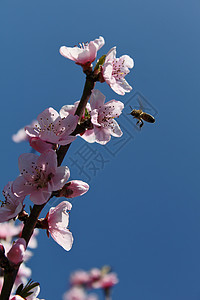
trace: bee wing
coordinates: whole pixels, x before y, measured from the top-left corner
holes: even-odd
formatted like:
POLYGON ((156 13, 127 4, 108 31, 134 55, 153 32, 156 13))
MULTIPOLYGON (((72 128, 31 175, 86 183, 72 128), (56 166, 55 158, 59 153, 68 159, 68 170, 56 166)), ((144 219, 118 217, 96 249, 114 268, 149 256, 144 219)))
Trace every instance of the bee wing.
POLYGON ((142 110, 143 112, 144 108, 144 107, 141 99, 139 95, 138 98, 138 99, 140 110, 142 110))

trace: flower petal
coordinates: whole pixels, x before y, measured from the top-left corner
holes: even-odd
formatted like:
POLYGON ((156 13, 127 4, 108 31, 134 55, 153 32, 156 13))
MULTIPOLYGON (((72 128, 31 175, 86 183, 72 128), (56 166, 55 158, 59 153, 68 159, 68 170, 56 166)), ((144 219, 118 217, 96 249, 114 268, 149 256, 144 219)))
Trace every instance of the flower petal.
POLYGON ((48 184, 50 187, 51 185, 51 191, 55 191, 58 190, 63 187, 63 186, 67 181, 70 175, 70 172, 68 167, 66 166, 59 166, 56 171, 54 176, 53 176, 51 180, 48 184))
POLYGON ((37 205, 41 205, 47 202, 50 196, 51 196, 51 192, 45 191, 41 189, 39 190, 37 190, 31 193, 30 198, 30 199, 33 203, 37 205))
POLYGON ((24 153, 19 156, 18 163, 19 168, 21 175, 23 175, 24 178, 26 178, 26 180, 31 181, 33 179, 33 175, 36 173, 35 168, 38 159, 38 155, 31 153, 24 153))
POLYGON ((123 133, 120 128, 119 125, 116 120, 113 119, 112 123, 112 127, 110 127, 111 133, 112 136, 116 137, 120 137, 124 134, 123 133))
POLYGON ((105 100, 105 96, 98 90, 93 89, 92 92, 90 100, 91 109, 93 110, 100 107, 104 105, 105 100))
POLYGON ((67 251, 69 251, 72 247, 73 241, 73 237, 71 232, 67 229, 52 229, 50 233, 51 233, 52 238, 61 246, 67 251))
POLYGON ((108 142, 109 142, 111 138, 110 131, 108 128, 102 128, 94 127, 94 131, 96 139, 96 142, 100 144, 104 145, 108 142))

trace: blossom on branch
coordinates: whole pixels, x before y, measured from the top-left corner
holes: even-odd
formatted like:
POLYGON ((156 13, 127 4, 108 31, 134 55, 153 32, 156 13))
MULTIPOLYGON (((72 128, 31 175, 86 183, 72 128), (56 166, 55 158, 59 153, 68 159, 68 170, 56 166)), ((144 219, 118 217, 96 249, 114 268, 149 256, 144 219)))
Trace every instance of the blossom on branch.
MULTIPOLYGON (((90 101, 90 105, 88 102, 86 112, 82 117, 82 123, 86 120, 90 120, 90 128, 86 129, 84 133, 79 135, 88 142, 92 143, 96 142, 103 145, 110 141, 111 135, 115 137, 121 137, 123 133, 122 132, 118 124, 114 119, 115 118, 119 117, 124 107, 124 105, 121 101, 111 100, 105 104, 105 96, 98 90, 93 89, 90 101)), ((65 115, 74 113, 78 104, 76 101, 74 105, 66 105, 62 107, 60 112, 61 116, 65 116, 65 115)))
POLYGON ((69 114, 66 117, 62 118, 57 111, 50 107, 50 108, 45 109, 42 113, 38 115, 37 119, 38 121, 38 125, 32 126, 25 126, 25 130, 30 139, 30 144, 36 151, 41 152, 45 151, 53 147, 54 144, 65 145, 69 144, 77 138, 70 135, 75 129, 77 125, 78 119, 80 117, 69 114))
POLYGON ((14 264, 18 264, 22 262, 24 259, 26 247, 26 242, 23 238, 19 238, 13 245, 7 254, 8 259, 14 264))
POLYGON ((104 38, 100 36, 99 38, 89 42, 90 43, 84 43, 78 45, 81 47, 76 46, 74 47, 70 47, 62 46, 60 49, 60 54, 65 57, 71 60, 75 61, 76 64, 82 65, 86 65, 86 64, 90 66, 92 62, 96 59, 97 52, 105 43, 104 38))
POLYGON ((4 187, 3 191, 3 195, 5 199, 5 201, 1 201, 0 212, 0 222, 4 222, 16 217, 21 211, 23 207, 23 201, 25 197, 25 196, 18 197, 13 193, 13 189, 12 186, 13 182, 8 182, 8 184, 4 187))
POLYGON ((86 183, 80 180, 73 180, 68 182, 67 182, 59 192, 58 198, 59 197, 61 197, 72 198, 80 196, 86 193, 89 189, 89 185, 86 183))
POLYGON ((48 227, 48 231, 56 242, 66 250, 69 251, 72 247, 73 242, 73 238, 72 234, 67 227, 69 223, 69 213, 66 211, 70 211, 72 207, 71 203, 68 202, 68 201, 64 201, 55 207, 51 207, 47 216, 48 227))
POLYGON ((35 154, 31 153, 27 153, 20 155, 18 162, 19 166, 20 173, 21 173, 13 183, 13 191, 16 195, 20 197, 30 195, 30 200, 35 204, 40 205, 48 201, 52 191, 56 191, 62 188, 70 176, 70 172, 67 166, 63 166, 57 167, 57 156, 54 150, 49 150, 39 156, 35 154))
POLYGON ((134 64, 133 59, 128 56, 129 55, 124 55, 119 58, 116 58, 116 47, 114 47, 110 49, 111 50, 107 53, 104 64, 102 68, 102 75, 104 79, 113 90, 115 92, 120 95, 124 95, 126 91, 127 92, 131 92, 132 88, 125 79, 124 77, 130 72, 128 68, 133 68, 134 64))
POLYGON ((93 90, 90 101, 91 109, 91 122, 94 128, 86 131, 82 136, 87 142, 91 143, 96 142, 103 145, 110 141, 111 135, 115 137, 121 137, 123 133, 122 132, 118 124, 118 123, 113 119, 119 117, 124 107, 124 105, 121 101, 111 100, 105 103, 105 96, 98 90, 93 90))

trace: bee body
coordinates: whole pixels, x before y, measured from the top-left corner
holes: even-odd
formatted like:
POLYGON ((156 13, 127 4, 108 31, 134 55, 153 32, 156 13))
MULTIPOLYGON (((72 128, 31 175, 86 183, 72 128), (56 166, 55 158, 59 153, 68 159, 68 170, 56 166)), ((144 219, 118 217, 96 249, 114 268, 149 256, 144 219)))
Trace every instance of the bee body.
POLYGON ((141 109, 132 109, 131 107, 132 110, 130 114, 134 117, 133 118, 139 119, 138 120, 136 124, 140 124, 139 125, 141 129, 144 123, 143 120, 150 123, 155 123, 155 118, 151 115, 142 111, 141 109))

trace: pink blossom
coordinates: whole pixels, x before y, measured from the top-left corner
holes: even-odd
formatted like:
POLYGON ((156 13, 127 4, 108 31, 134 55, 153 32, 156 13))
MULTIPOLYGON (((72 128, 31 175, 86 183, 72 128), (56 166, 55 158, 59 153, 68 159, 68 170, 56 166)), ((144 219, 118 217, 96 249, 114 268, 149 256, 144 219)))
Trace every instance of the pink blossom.
POLYGON ((14 225, 14 223, 10 221, 11 222, 8 222, 0 223, 0 239, 8 239, 19 235, 21 231, 21 225, 18 226, 14 225))
POLYGON ((75 286, 73 287, 63 295, 63 300, 98 300, 98 297, 94 294, 89 294, 91 295, 86 294, 85 290, 81 287, 77 286, 75 286))
POLYGON ((64 201, 55 207, 51 207, 47 218, 48 224, 48 230, 55 241, 66 250, 69 251, 72 247, 73 242, 73 238, 72 234, 67 228, 67 227, 69 223, 69 214, 67 211, 71 210, 72 206, 68 201, 64 201))
POLYGON ((54 151, 55 146, 56 145, 48 142, 46 142, 42 140, 38 137, 29 137, 29 143, 31 147, 35 150, 40 153, 43 153, 47 151, 48 150, 53 149, 54 151))
POLYGON ((57 156, 54 150, 50 150, 41 154, 40 157, 38 155, 31 153, 27 153, 20 155, 18 162, 21 175, 13 182, 13 189, 14 193, 18 196, 30 195, 30 200, 35 204, 39 205, 44 203, 48 200, 51 195, 51 192, 61 189, 64 185, 68 179, 70 174, 68 167, 63 166, 57 167, 57 156))
POLYGON ((124 55, 119 58, 116 58, 116 47, 114 47, 107 53, 106 57, 102 70, 102 74, 104 79, 108 84, 116 93, 120 95, 124 95, 126 91, 127 92, 131 92, 132 88, 127 82, 124 77, 130 72, 128 68, 133 68, 134 64, 133 59, 128 56, 129 55, 124 55))
POLYGON ((7 254, 8 259, 14 264, 18 264, 22 262, 24 259, 25 252, 26 248, 26 242, 23 238, 19 238, 13 245, 12 247, 7 254))
POLYGON ((87 64, 91 64, 96 58, 97 52, 104 44, 105 43, 104 38, 100 36, 99 38, 89 42, 90 43, 84 43, 78 45, 81 47, 74 46, 76 47, 70 47, 62 46, 60 49, 60 54, 65 57, 76 62, 76 64, 83 65, 87 64))
POLYGON ((86 285, 88 284, 90 280, 90 276, 89 276, 88 272, 87 272, 83 270, 79 270, 74 272, 73 272, 70 277, 70 281, 71 285, 86 285))
POLYGON ((5 202, 1 201, 2 203, 0 209, 0 222, 4 222, 16 217, 21 211, 23 207, 23 201, 25 197, 24 196, 20 197, 18 197, 13 193, 12 184, 14 182, 8 182, 8 184, 4 187, 3 194, 4 198, 5 196, 5 202))
MULTIPOLYGON (((12 136, 12 140, 17 143, 28 140, 28 136, 25 130, 25 127, 24 127, 20 129, 19 129, 17 133, 13 135, 12 136)), ((33 120, 35 121, 32 121, 31 125, 27 125, 30 126, 32 126, 33 127, 37 125, 38 125, 38 124, 37 120, 33 120)))
MULTIPOLYGON (((111 100, 105 104, 105 96, 98 90, 93 90, 91 96, 90 103, 87 107, 87 116, 83 115, 82 120, 83 122, 91 117, 91 123, 93 128, 86 130, 83 134, 79 135, 88 142, 91 143, 96 142, 100 144, 105 145, 111 139, 111 135, 115 137, 119 137, 123 134, 118 124, 114 119, 115 118, 119 117, 124 107, 124 105, 121 101, 111 100)), ((70 106, 66 105, 62 107, 60 113, 62 117, 68 114, 73 114, 78 106, 78 102, 75 102, 75 104, 70 106)))
POLYGON ((64 185, 64 186, 60 192, 59 197, 73 198, 76 197, 80 196, 84 194, 88 191, 89 187, 90 186, 86 183, 82 181, 78 180, 73 180, 68 182, 64 185))
POLYGON ((103 289, 110 288, 117 284, 119 281, 116 273, 110 272, 112 273, 108 273, 102 276, 100 280, 93 282, 92 287, 95 288, 101 288, 103 289))
POLYGON ((120 115, 124 106, 122 102, 114 100, 110 100, 109 102, 105 103, 105 96, 98 90, 93 90, 90 101, 91 109, 91 121, 93 125, 93 129, 86 131, 82 136, 86 141, 91 143, 96 142, 100 144, 105 145, 111 139, 111 135, 115 137, 121 137, 123 133, 122 132, 118 124, 114 119, 120 115))
POLYGON ((77 137, 69 135, 75 130, 78 120, 78 116, 67 115, 65 118, 61 118, 57 111, 50 107, 45 110, 40 114, 39 114, 37 118, 39 125, 35 126, 26 126, 25 128, 26 132, 30 138, 37 138, 33 140, 30 140, 32 148, 36 144, 36 150, 40 152, 47 150, 48 147, 51 147, 51 145, 46 145, 46 149, 44 144, 39 142, 38 138, 46 142, 54 144, 65 145, 70 143, 76 139, 77 137))
POLYGON ((91 269, 89 273, 90 279, 91 282, 96 281, 100 279, 102 274, 100 269, 96 268, 92 268, 94 269, 91 269))

